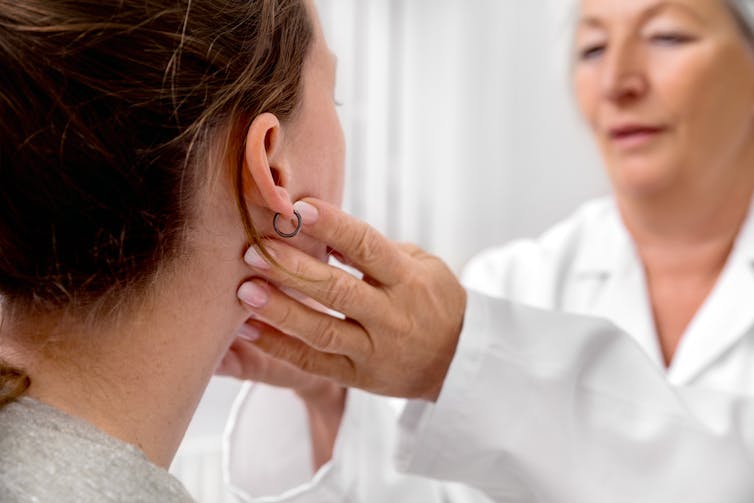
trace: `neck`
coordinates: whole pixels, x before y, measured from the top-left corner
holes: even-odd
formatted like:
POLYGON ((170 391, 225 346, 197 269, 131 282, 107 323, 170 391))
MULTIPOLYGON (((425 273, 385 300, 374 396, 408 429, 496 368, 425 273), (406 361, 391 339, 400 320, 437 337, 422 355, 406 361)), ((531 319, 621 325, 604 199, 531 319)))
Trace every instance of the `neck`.
POLYGON ((747 215, 754 189, 754 180, 746 180, 732 185, 729 190, 700 190, 694 194, 682 191, 650 197, 636 198, 617 196, 618 205, 624 221, 635 242, 640 257, 649 274, 667 273, 717 275, 722 268, 731 250, 741 226, 747 215))
POLYGON ((618 195, 618 205, 624 221, 633 239, 646 274, 647 286, 659 344, 665 363, 669 365, 689 324, 712 290, 727 261, 750 205, 754 183, 750 176, 724 187, 705 187, 695 191, 685 189, 677 183, 672 190, 653 197, 634 198, 618 195))
POLYGON ((167 468, 172 460, 190 420, 191 416, 212 373, 212 364, 202 357, 190 358, 186 352, 175 351, 188 340, 196 340, 191 332, 161 331, 155 326, 139 323, 107 333, 50 334, 44 350, 33 354, 27 352, 20 364, 31 375, 32 383, 27 395, 71 415, 85 420, 111 436, 137 447, 156 465, 167 468), (57 341, 76 341, 63 344, 57 341))
MULTIPOLYGON (((235 279, 230 288, 212 289, 193 295, 179 295, 192 290, 180 288, 148 310, 133 313, 127 322, 109 330, 43 330, 38 323, 5 324, 3 338, 6 343, 0 352, 0 356, 12 365, 26 370, 32 382, 27 395, 90 423, 109 435, 139 448, 154 464, 166 468, 170 465, 203 392, 216 367, 232 340, 235 332, 247 315, 234 296, 236 285, 235 279), (13 342, 25 340, 45 343, 12 346, 13 342)), ((195 268, 193 279, 205 277, 202 271, 195 268)), ((211 284, 212 269, 207 269, 206 284, 211 284)), ((226 278, 240 277, 233 271, 228 271, 226 278)))

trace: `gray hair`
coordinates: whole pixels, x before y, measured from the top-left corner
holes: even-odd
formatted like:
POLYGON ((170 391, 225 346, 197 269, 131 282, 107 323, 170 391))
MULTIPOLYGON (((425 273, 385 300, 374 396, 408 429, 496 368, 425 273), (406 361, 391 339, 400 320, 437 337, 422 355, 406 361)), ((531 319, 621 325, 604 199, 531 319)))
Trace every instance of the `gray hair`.
POLYGON ((754 44, 754 0, 726 0, 746 37, 754 44))
MULTIPOLYGON (((731 10, 746 38, 754 45, 754 0, 724 0, 731 10)), ((573 27, 578 16, 577 13, 578 9, 576 0, 570 3, 568 14, 571 20, 570 26, 573 27)))

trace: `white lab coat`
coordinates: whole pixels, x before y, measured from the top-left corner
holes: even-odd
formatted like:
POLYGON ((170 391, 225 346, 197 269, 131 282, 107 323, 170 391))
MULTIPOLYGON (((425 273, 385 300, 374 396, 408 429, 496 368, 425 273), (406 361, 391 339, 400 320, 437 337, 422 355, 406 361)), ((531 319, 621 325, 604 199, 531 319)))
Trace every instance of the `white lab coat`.
POLYGON ((687 329, 669 369, 663 367, 641 265, 612 200, 606 199, 586 204, 576 214, 535 241, 522 241, 483 253, 470 263, 463 278, 468 287, 486 295, 471 292, 464 326, 456 354, 437 403, 408 402, 398 422, 393 402, 351 389, 332 460, 312 476, 309 466, 311 453, 305 412, 289 391, 250 384, 240 395, 226 433, 226 478, 241 501, 270 502, 431 502, 476 503, 489 500, 523 502, 723 502, 754 501, 754 220, 751 210, 718 283, 687 329), (504 299, 562 313, 541 311, 512 304, 504 299))

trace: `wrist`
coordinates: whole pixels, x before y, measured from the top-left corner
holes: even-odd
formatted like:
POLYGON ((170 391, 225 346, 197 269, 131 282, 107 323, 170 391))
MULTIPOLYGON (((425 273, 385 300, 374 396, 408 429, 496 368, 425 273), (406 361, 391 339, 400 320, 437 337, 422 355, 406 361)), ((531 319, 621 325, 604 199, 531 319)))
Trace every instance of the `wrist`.
POLYGON ((298 388, 294 390, 296 394, 304 403, 307 408, 310 412, 327 411, 342 409, 345 402, 346 388, 328 380, 323 380, 315 385, 308 386, 304 388, 298 388))
POLYGON ((303 402, 307 411, 312 443, 312 459, 313 469, 317 471, 332 458, 336 439, 338 434, 345 409, 346 389, 327 380, 327 384, 295 390, 296 394, 303 402))
POLYGON ((457 328, 450 333, 454 334, 449 338, 449 346, 441 355, 438 359, 439 360, 437 377, 432 385, 422 396, 423 399, 434 403, 438 400, 441 393, 446 379, 458 348, 461 334, 463 330, 465 318, 465 314, 468 298, 465 288, 463 291, 463 309, 460 314, 460 321, 457 325, 457 328))

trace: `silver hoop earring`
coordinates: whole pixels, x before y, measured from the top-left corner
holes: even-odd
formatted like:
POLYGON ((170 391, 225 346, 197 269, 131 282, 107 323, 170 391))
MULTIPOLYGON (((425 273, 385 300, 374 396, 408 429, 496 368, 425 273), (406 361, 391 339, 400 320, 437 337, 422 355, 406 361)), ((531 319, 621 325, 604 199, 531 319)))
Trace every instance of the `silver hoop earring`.
POLYGON ((273 227, 275 231, 280 237, 288 239, 297 236, 300 232, 302 228, 303 224, 302 216, 298 211, 294 210, 293 212, 297 220, 296 228, 292 232, 288 233, 281 231, 278 227, 278 221, 281 216, 280 212, 275 214, 273 220, 273 227))

